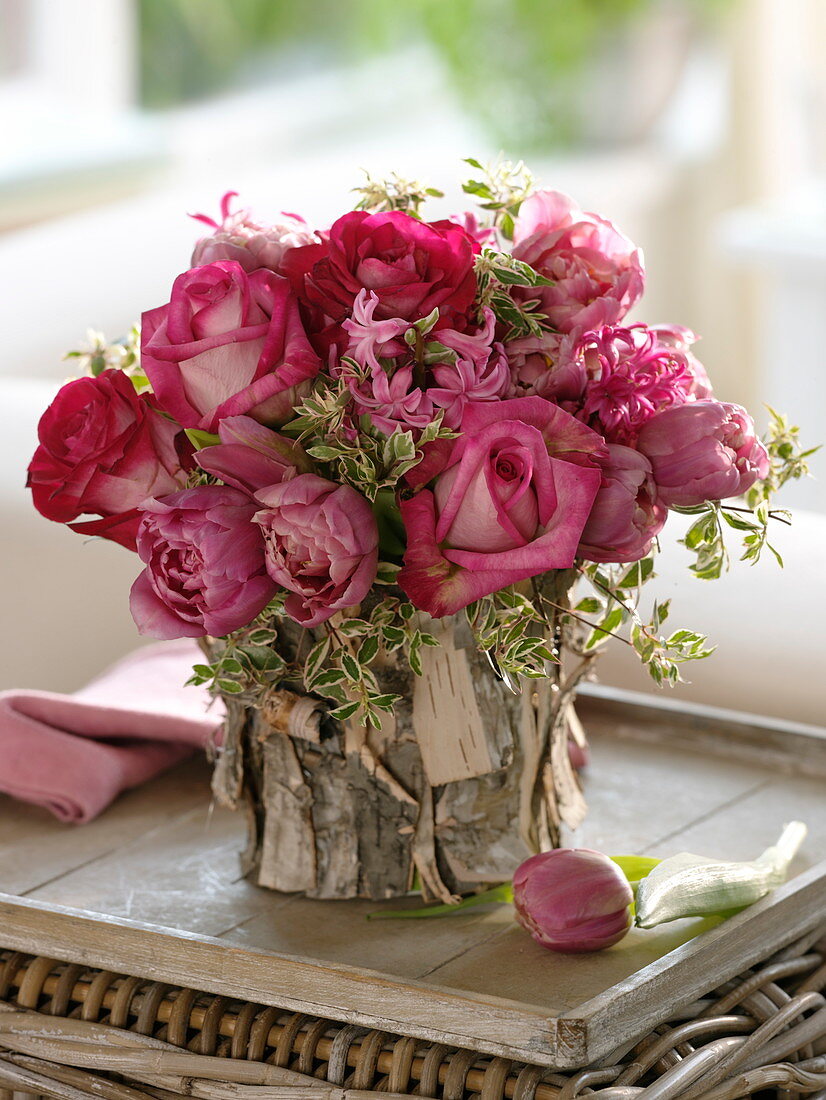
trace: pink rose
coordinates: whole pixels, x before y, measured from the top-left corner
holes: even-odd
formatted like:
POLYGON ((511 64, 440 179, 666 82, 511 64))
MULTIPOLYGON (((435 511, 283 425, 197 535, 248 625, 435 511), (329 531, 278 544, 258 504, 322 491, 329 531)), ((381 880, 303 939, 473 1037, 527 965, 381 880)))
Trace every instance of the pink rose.
POLYGON ((601 325, 618 323, 641 297, 644 286, 643 254, 612 223, 593 214, 585 213, 564 193, 553 191, 541 191, 533 194, 523 203, 515 223, 513 255, 553 281, 553 285, 519 292, 541 300, 540 310, 547 315, 552 326, 562 332, 583 332, 601 325))
POLYGON ((358 604, 370 590, 376 575, 378 552, 378 532, 376 520, 368 502, 350 486, 333 483, 312 474, 303 474, 256 493, 256 498, 264 507, 254 515, 266 543, 266 567, 273 580, 291 592, 285 603, 285 610, 293 619, 305 626, 314 626, 328 619, 336 611, 358 604))
POLYGON ((174 493, 162 499, 152 500, 143 505, 137 541, 138 554, 147 567, 131 587, 130 608, 140 633, 163 639, 226 635, 250 623, 261 612, 276 592, 276 585, 267 574, 264 561, 264 545, 259 528, 252 521, 257 507, 246 494, 225 486, 209 485, 174 493))
POLYGON ((245 413, 264 423, 277 424, 290 419, 295 402, 321 367, 310 345, 299 318, 298 305, 285 279, 262 269, 248 275, 237 262, 221 261, 187 271, 175 279, 170 303, 143 314, 142 333, 142 363, 161 407, 172 414, 183 426, 214 432, 220 419, 245 413))
POLYGON ((578 556, 597 562, 635 562, 647 555, 654 539, 664 525, 667 514, 666 508, 657 501, 657 490, 649 460, 637 451, 621 445, 609 444, 607 458, 602 459, 603 479, 581 537, 578 556))
POLYGON ((426 317, 436 306, 447 316, 464 315, 472 304, 476 289, 473 243, 463 228, 444 222, 437 228, 400 211, 372 214, 354 210, 337 219, 321 243, 291 250, 284 259, 284 269, 299 297, 334 322, 341 322, 351 315, 356 298, 361 290, 373 291, 380 300, 374 313, 377 320, 399 317, 412 321, 426 317))
POLYGON ((301 472, 312 470, 312 464, 301 446, 296 441, 275 432, 247 416, 223 418, 218 427, 218 434, 221 442, 198 451, 194 457, 201 468, 231 486, 251 495, 261 489, 288 479, 301 472))
POLYGON ((448 449, 434 446, 414 471, 418 485, 435 478, 434 484, 399 504, 409 541, 398 583, 416 606, 438 617, 456 612, 471 602, 505 586, 557 568, 571 567, 601 479, 597 461, 604 452, 603 439, 558 407, 536 396, 505 401, 468 403, 461 424, 461 434, 448 449))
POLYGON ((738 405, 703 399, 665 410, 649 421, 640 431, 637 443, 640 451, 650 460, 661 501, 668 506, 689 507, 711 500, 718 500, 743 494, 758 480, 768 476, 769 460, 765 447, 756 435, 754 424, 748 413, 738 405))
POLYGON ((231 212, 231 201, 238 196, 236 192, 226 192, 221 201, 221 223, 203 214, 197 214, 192 217, 215 229, 214 233, 196 242, 190 265, 196 267, 219 261, 236 261, 249 273, 262 267, 280 273, 280 266, 284 255, 289 249, 315 242, 316 237, 298 215, 282 213, 278 222, 272 225, 255 222, 249 210, 243 209, 231 212))
POLYGON ((31 488, 36 509, 47 518, 68 524, 73 530, 89 535, 101 535, 134 551, 139 517, 135 509, 148 497, 169 493, 182 486, 186 479, 175 446, 180 427, 159 412, 149 394, 138 395, 131 380, 119 370, 109 368, 96 377, 84 377, 65 383, 39 421, 38 432, 40 443, 29 466, 27 484, 31 488), (69 523, 81 514, 95 514, 103 519, 69 523))

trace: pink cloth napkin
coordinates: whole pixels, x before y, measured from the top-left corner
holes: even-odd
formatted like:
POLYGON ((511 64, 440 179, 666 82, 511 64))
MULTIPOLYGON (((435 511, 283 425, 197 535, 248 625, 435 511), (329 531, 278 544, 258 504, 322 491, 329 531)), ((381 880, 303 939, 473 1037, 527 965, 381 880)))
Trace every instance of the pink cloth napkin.
POLYGON ((141 784, 203 746, 220 725, 224 714, 217 702, 207 711, 211 699, 203 688, 183 686, 202 653, 190 639, 149 645, 124 658, 74 695, 65 695, 42 691, 12 690, 0 693, 0 792, 46 807, 64 822, 83 823, 95 817, 123 790, 141 784))

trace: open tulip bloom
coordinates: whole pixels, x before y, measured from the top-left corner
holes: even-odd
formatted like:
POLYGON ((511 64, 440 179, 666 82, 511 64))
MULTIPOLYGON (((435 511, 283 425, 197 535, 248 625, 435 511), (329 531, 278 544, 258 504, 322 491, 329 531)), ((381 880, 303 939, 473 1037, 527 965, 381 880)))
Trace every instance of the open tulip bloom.
POLYGON ((722 531, 740 531, 749 561, 760 557, 770 519, 788 520, 768 503, 773 489, 806 471, 795 429, 775 413, 765 443, 744 408, 716 400, 687 328, 628 321, 644 290, 643 254, 616 226, 557 191, 536 190, 524 168, 469 162, 480 177, 463 185, 482 211, 429 221, 421 209, 432 188, 370 181, 360 206, 315 231, 293 213, 263 222, 224 197, 218 221, 199 214, 211 232, 196 243, 190 266, 173 278, 168 302, 147 304, 140 333, 74 356, 88 372, 64 386, 43 416, 28 478, 35 506, 46 517, 123 544, 140 558, 130 606, 140 632, 159 638, 212 636, 226 639, 220 660, 197 668, 196 679, 227 695, 278 682, 283 670, 271 648, 280 621, 312 630, 313 650, 304 671, 305 688, 328 700, 333 715, 377 725, 396 700, 379 689, 369 666, 385 652, 401 651, 419 672, 421 646, 436 644, 431 620, 463 612, 496 673, 519 690, 520 677, 544 677, 565 643, 589 659, 610 635, 622 635, 660 683, 677 681, 681 663, 710 653, 704 636, 688 630, 662 633, 668 603, 655 603, 650 619, 638 612, 637 588, 652 575, 659 535, 672 509, 696 514, 686 536, 698 577, 718 577, 728 564, 722 531), (577 580, 589 591, 570 595, 577 580))

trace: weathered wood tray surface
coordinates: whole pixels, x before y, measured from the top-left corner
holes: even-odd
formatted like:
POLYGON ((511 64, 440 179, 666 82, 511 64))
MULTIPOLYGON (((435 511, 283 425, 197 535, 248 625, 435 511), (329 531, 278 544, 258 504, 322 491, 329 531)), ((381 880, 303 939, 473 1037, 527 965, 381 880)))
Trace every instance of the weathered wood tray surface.
POLYGON ((751 858, 775 840, 786 820, 806 820, 811 832, 787 886, 724 924, 685 920, 649 932, 632 931, 622 943, 601 954, 565 958, 542 950, 513 923, 510 907, 424 921, 366 921, 377 903, 314 901, 258 889, 240 877, 237 857, 245 835, 241 817, 210 808, 207 765, 194 760, 122 798, 100 819, 80 829, 58 825, 46 812, 0 797, 0 945, 95 966, 565 1069, 585 1066, 631 1042, 709 990, 826 920, 826 809, 826 739, 813 730, 694 708, 657 706, 638 696, 590 688, 579 709, 592 743, 592 763, 585 782, 590 817, 568 842, 616 853, 669 855, 683 849, 737 859, 751 858))

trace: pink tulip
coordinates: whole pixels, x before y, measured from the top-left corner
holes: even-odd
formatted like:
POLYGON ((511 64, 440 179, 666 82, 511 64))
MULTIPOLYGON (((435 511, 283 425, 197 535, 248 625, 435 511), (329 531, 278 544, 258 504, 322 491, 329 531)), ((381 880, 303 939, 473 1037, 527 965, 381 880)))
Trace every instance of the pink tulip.
POLYGON ((287 614, 304 626, 314 626, 330 618, 334 612, 357 604, 366 596, 375 580, 378 554, 378 532, 376 520, 368 502, 352 487, 331 482, 312 474, 303 474, 257 493, 255 498, 264 506, 254 517, 266 543, 266 569, 274 581, 291 592, 284 603, 287 614))
POLYGON ((649 552, 652 542, 665 523, 667 509, 657 501, 657 489, 649 460, 636 450, 616 444, 608 444, 608 458, 600 462, 603 468, 603 480, 582 535, 577 555, 591 561, 602 562, 632 562, 640 560, 649 552))
POLYGON ((312 464, 301 446, 296 441, 275 432, 247 416, 236 416, 223 419, 218 426, 219 443, 196 452, 195 459, 201 468, 231 486, 252 495, 259 490, 288 479, 301 472, 310 472, 312 464))
POLYGON ((741 406, 710 400, 692 402, 660 412, 642 427, 637 442, 640 451, 650 460, 660 499, 666 506, 690 507, 708 500, 718 500, 743 494, 758 480, 766 477, 769 471, 769 460, 765 447, 756 435, 754 422, 741 406))
POLYGON ((259 528, 253 521, 256 506, 245 493, 226 486, 210 485, 182 491, 144 503, 137 539, 138 553, 146 567, 131 590, 130 608, 140 633, 164 640, 183 637, 224 636, 250 623, 275 594, 276 586, 265 570, 264 545, 259 528))
POLYGON ((520 865, 512 879, 517 920, 541 946, 563 953, 580 953, 600 950, 611 946, 623 938, 631 926, 632 889, 620 869, 605 854, 589 849, 557 849, 532 856, 520 865))

